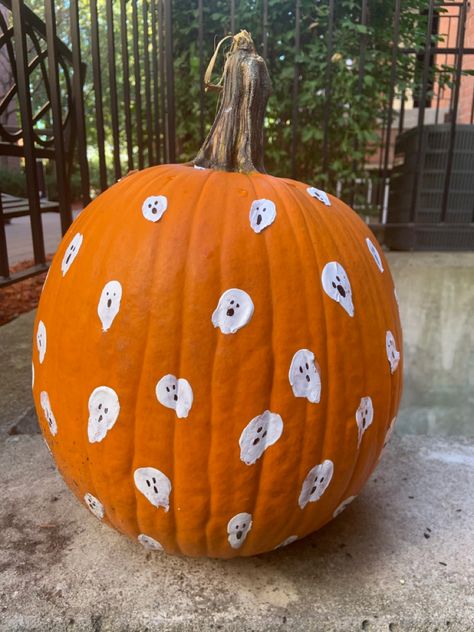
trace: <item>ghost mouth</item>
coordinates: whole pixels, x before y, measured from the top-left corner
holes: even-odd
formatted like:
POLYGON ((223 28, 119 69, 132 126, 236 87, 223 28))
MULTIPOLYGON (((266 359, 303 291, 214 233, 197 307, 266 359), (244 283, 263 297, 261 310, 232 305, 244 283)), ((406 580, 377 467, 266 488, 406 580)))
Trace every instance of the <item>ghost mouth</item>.
POLYGON ((232 317, 234 314, 235 313, 233 308, 229 308, 226 313, 227 316, 232 317))
POLYGON ((242 537, 243 533, 242 531, 238 531, 236 534, 236 537, 239 541, 242 537))
POLYGON ((72 255, 72 253, 69 253, 66 258, 65 263, 68 264, 70 259, 72 255))
POLYGON ((259 214, 257 218, 256 224, 259 225, 260 225, 262 220, 262 216, 259 214))
POLYGON ((337 288, 338 291, 340 295, 344 298, 346 297, 346 293, 342 285, 338 285, 337 288))
POLYGON ((107 307, 110 308, 112 303, 112 301, 113 300, 109 299, 107 301, 107 307))

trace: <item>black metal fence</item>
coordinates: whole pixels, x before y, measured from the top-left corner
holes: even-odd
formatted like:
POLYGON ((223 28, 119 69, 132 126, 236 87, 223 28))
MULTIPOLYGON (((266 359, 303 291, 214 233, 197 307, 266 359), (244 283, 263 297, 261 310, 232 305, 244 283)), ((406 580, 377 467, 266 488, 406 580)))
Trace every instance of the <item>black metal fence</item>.
MULTIPOLYGON (((467 1, 386 0, 374 6, 366 0, 323 0, 317 3, 301 0, 199 0, 187 3, 157 0, 74 0, 60 5, 51 0, 0 0, 0 63, 9 69, 0 88, 0 156, 18 157, 26 184, 23 205, 3 195, 0 207, 0 285, 8 284, 47 268, 41 216, 52 209, 40 196, 37 161, 47 161, 63 233, 71 222, 71 201, 80 200, 85 206, 91 198, 132 169, 192 158, 211 123, 217 103, 204 92, 203 74, 217 38, 241 28, 250 29, 275 81, 266 124, 267 163, 272 173, 316 181, 336 192, 364 216, 389 246, 402 248, 430 247, 420 236, 420 230, 440 234, 447 228, 464 239, 462 247, 474 248, 474 191, 468 177, 460 197, 453 194, 462 173, 474 173, 474 145, 463 142, 474 121, 474 22, 467 1), (31 220, 34 266, 17 274, 10 273, 6 222, 26 213, 31 220), (436 201, 424 208, 430 177, 436 201), (438 152, 437 171, 429 168, 433 152, 438 152)), ((457 248, 458 236, 449 242, 432 240, 434 246, 457 248)))

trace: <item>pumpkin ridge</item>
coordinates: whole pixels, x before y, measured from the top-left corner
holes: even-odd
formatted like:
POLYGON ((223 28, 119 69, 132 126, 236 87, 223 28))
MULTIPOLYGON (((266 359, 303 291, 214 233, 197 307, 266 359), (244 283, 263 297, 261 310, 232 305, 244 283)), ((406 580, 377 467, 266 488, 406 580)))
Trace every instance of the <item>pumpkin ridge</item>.
MULTIPOLYGON (((217 352, 223 341, 218 329, 214 329, 214 339, 215 343, 212 352, 212 364, 210 378, 211 391, 209 411, 209 423, 210 427, 209 440, 209 445, 207 459, 208 466, 207 473, 209 485, 208 511, 204 531, 206 543, 206 554, 209 556, 211 535, 213 524, 215 501, 213 497, 213 456, 214 446, 216 439, 216 432, 214 429, 214 417, 216 408, 215 403, 215 380, 217 369, 216 367, 218 354, 217 352)), ((219 280, 216 295, 221 296, 224 287, 223 274, 223 267, 222 263, 225 256, 225 242, 226 224, 225 220, 229 218, 227 212, 222 219, 220 226, 220 232, 216 237, 216 242, 219 248, 219 257, 218 274, 219 280)), ((225 197, 227 207, 227 194, 225 197)))
MULTIPOLYGON (((356 448, 351 462, 352 464, 344 485, 343 486, 344 492, 339 500, 346 498, 348 490, 352 488, 357 467, 360 457, 360 448, 356 448)), ((336 225, 340 232, 347 232, 347 213, 343 213, 341 209, 337 208, 337 212, 331 216, 333 229, 336 225)), ((348 414, 352 415, 346 419, 344 436, 347 443, 345 444, 350 445, 351 438, 354 437, 355 419, 354 420, 355 409, 348 414)), ((354 326, 357 331, 357 335, 359 343, 356 349, 365 351, 365 344, 361 344, 363 340, 359 318, 361 308, 360 305, 360 298, 358 295, 357 300, 358 307, 357 312, 354 316, 354 326)), ((333 232, 327 227, 329 225, 322 213, 323 218, 323 222, 326 226, 326 230, 333 242, 335 250, 338 251, 338 243, 333 237, 333 232)), ((366 363, 362 362, 364 389, 367 381, 366 363)), ((344 268, 349 269, 347 262, 344 262, 344 268)), ((328 430, 328 423, 325 429, 325 435, 328 430)), ((354 300, 354 308, 356 305, 356 300, 354 300)), ((355 243, 357 248, 359 243, 355 243)), ((338 252, 338 261, 340 259, 338 252)), ((360 396, 365 396, 361 393, 360 396)))
MULTIPOLYGON (((259 235, 254 235, 258 239, 263 240, 265 246, 261 248, 266 253, 261 257, 265 262, 265 267, 267 272, 270 291, 272 298, 271 321, 269 325, 269 330, 271 342, 271 369, 272 377, 268 400, 268 410, 273 411, 272 401, 274 398, 275 368, 274 314, 273 289, 273 279, 270 262, 270 258, 267 240, 267 230, 275 230, 276 226, 270 226, 259 235)), ((253 486, 253 501, 250 513, 254 517, 257 512, 258 500, 260 497, 260 492, 264 462, 267 453, 265 451, 259 459, 251 467, 255 468, 254 471, 253 481, 256 481, 253 486)), ((257 190, 256 183, 261 179, 256 176, 246 175, 248 182, 253 194, 252 200, 256 200, 260 198, 260 194, 257 190)), ((270 188, 275 192, 274 188, 270 184, 270 188)), ((277 410, 275 412, 279 413, 281 411, 277 410)), ((275 198, 274 202, 277 204, 275 198)), ((285 418, 283 422, 285 425, 285 418)))
MULTIPOLYGON (((287 202, 288 197, 293 198, 291 187, 270 176, 269 183, 279 201, 280 207, 285 209, 285 215, 293 236, 294 242, 294 247, 299 262, 299 266, 302 271, 306 269, 304 263, 301 253, 305 251, 303 242, 309 238, 309 233, 305 235, 295 227, 293 209, 289 210, 289 206, 287 202)), ((300 452, 301 457, 295 471, 295 479, 292 486, 294 493, 294 505, 296 509, 292 514, 291 525, 291 530, 294 531, 293 524, 296 522, 299 526, 300 532, 304 519, 299 514, 299 509, 297 503, 299 491, 307 472, 303 470, 309 469, 305 463, 304 458, 304 446, 308 443, 307 439, 308 435, 308 407, 314 405, 305 400, 304 405, 304 423, 302 428, 300 444, 300 452)), ((305 335, 304 337, 308 345, 313 337, 313 333, 309 324, 311 311, 308 298, 311 294, 311 285, 307 279, 307 274, 302 276, 301 288, 295 288, 294 291, 300 291, 304 298, 305 312, 304 325, 305 323, 305 335), (309 286, 310 292, 305 291, 309 286)), ((300 208, 301 221, 306 224, 304 213, 304 209, 300 208)), ((293 412, 293 421, 296 416, 293 412)))
MULTIPOLYGON (((327 330, 327 320, 326 303, 321 293, 319 293, 321 307, 322 321, 324 324, 324 330, 323 334, 324 342, 324 352, 322 355, 324 359, 324 382, 322 379, 322 386, 326 394, 323 396, 324 406, 321 416, 321 422, 323 426, 323 434, 318 457, 316 463, 321 463, 323 458, 328 458, 325 451, 326 445, 326 432, 329 418, 329 405, 332 400, 329 395, 332 382, 329 369, 330 363, 330 351, 328 343, 327 330)), ((320 261, 317 250, 313 241, 311 230, 307 218, 307 210, 300 200, 300 189, 285 182, 285 190, 290 198, 295 201, 300 212, 301 216, 306 228, 306 240, 309 244, 309 250, 312 254, 317 272, 317 277, 316 282, 320 285, 320 280, 322 267, 320 261)), ((299 490, 307 474, 308 468, 303 459, 300 459, 299 468, 299 490)), ((303 439, 303 446, 306 440, 308 421, 308 416, 307 412, 309 403, 306 403, 306 410, 303 439)), ((318 217, 323 224, 324 222, 323 213, 318 210, 318 217)), ((298 230, 295 233, 295 242, 299 245, 298 230)), ((305 453, 301 447, 300 454, 305 453)), ((305 194, 301 190, 301 195, 305 194)))
MULTIPOLYGON (((358 471, 358 466, 360 462, 361 449, 362 445, 356 448, 352 462, 351 470, 346 483, 343 488, 344 492, 339 500, 342 501, 347 497, 348 489, 352 491, 352 487, 358 471)), ((359 352, 366 356, 365 341, 361 331, 361 327, 359 321, 361 307, 360 296, 357 296, 357 303, 358 307, 357 312, 354 316, 354 327, 356 328, 359 342, 357 348, 359 352)), ((334 217, 334 222, 339 228, 340 232, 344 233, 352 238, 352 235, 348 229, 348 214, 341 209, 334 217)), ((346 422, 346 438, 349 434, 349 438, 354 437, 356 427, 355 420, 355 409, 349 413, 351 415, 346 422)), ((366 385, 368 384, 366 363, 364 360, 361 364, 363 368, 363 393, 358 393, 359 398, 371 393, 367 393, 366 385)), ((357 252, 360 246, 359 242, 355 240, 354 246, 357 252)), ((354 300, 354 308, 356 304, 356 300, 354 300)))
MULTIPOLYGON (((385 323, 384 327, 387 328, 387 314, 383 306, 377 303, 374 299, 375 291, 379 283, 374 272, 372 264, 364 250, 365 246, 360 242, 354 229, 357 218, 352 216, 352 212, 347 207, 345 222, 341 218, 337 220, 348 241, 352 241, 355 251, 360 252, 359 267, 365 269, 364 279, 367 285, 371 285, 367 294, 372 305, 372 311, 385 323)), ((357 494, 361 487, 358 483, 353 490, 354 482, 361 478, 365 480, 369 477, 376 464, 376 459, 372 464, 362 457, 362 442, 356 453, 356 457, 349 484, 345 490, 343 499, 349 495, 357 494)), ((364 372, 364 392, 360 396, 373 396, 368 387, 370 381, 367 372, 367 367, 371 364, 365 360, 362 364, 364 372)), ((359 325, 358 329, 360 341, 358 348, 367 360, 367 345, 359 325)), ((378 443, 380 443, 381 426, 379 421, 383 414, 379 409, 375 411, 376 418, 375 429, 378 443)), ((389 390, 390 394, 388 410, 390 410, 393 391, 392 379, 390 378, 389 390)), ((380 348, 383 354, 383 343, 380 348)), ((383 274, 389 272, 387 268, 383 274)))
MULTIPOLYGON (((64 237, 62 243, 63 249, 59 248, 50 266, 58 267, 70 240, 66 240, 67 235, 71 238, 77 231, 85 235, 85 227, 91 223, 94 214, 90 213, 86 216, 79 215, 69 228, 64 237)), ((41 297, 38 307, 34 332, 36 332, 41 312, 41 319, 46 320, 46 326, 48 327, 49 315, 56 313, 61 292, 62 284, 64 277, 60 276, 58 281, 55 278, 55 290, 52 304, 47 306, 46 317, 44 313, 44 303, 41 307, 41 297)), ((50 386, 45 384, 44 369, 40 370, 39 366, 37 371, 39 379, 35 378, 35 390, 40 383, 43 386, 38 391, 45 390, 49 393, 51 392, 50 386)), ((53 355, 54 365, 48 373, 55 375, 60 375, 60 359, 57 353, 53 355)), ((87 458, 83 469, 91 482, 96 486, 92 472, 89 459, 87 458)), ((56 455, 54 459, 55 461, 59 460, 58 468, 65 472, 68 480, 70 476, 70 468, 56 455)), ((61 410, 59 416, 56 414, 58 421, 58 433, 60 440, 61 421, 64 417, 61 410)), ((52 341, 49 337, 49 349, 50 353, 48 358, 45 357, 45 363, 48 359, 51 364, 51 345, 52 341)), ((83 494, 76 491, 76 496, 83 502, 83 494)), ((68 334, 62 327, 59 332, 61 336, 68 334)), ((58 444, 58 439, 56 436, 53 441, 58 444)), ((81 453, 88 455, 86 445, 86 450, 81 453)), ((54 402, 51 405, 54 412, 54 402)), ((58 344, 56 335, 56 344, 58 344)), ((48 277, 49 281, 53 280, 48 277)))
MULTIPOLYGON (((186 255, 185 260, 189 261, 188 255, 191 248, 196 225, 201 219, 199 211, 201 207, 200 202, 203 199, 204 191, 209 185, 210 181, 214 175, 213 171, 209 169, 204 182, 199 188, 195 200, 191 203, 193 210, 191 217, 191 225, 186 246, 186 255)), ((176 493, 173 497, 173 512, 175 528, 175 540, 178 550, 182 553, 186 553, 179 542, 180 537, 178 523, 179 518, 175 508, 177 502, 176 493)), ((176 424, 180 422, 173 423, 173 448, 172 452, 173 456, 173 488, 178 487, 175 483, 176 481, 176 473, 179 467, 176 467, 176 457, 177 453, 176 444, 176 424)), ((183 340, 184 323, 186 310, 186 306, 184 303, 180 314, 179 331, 178 340, 183 340)), ((186 287, 188 276, 189 264, 185 266, 182 285, 179 289, 182 297, 186 297, 186 287)), ((177 365, 178 371, 177 376, 182 377, 182 344, 178 344, 178 358, 177 365)), ((192 177, 196 176, 193 172, 192 177)))
MULTIPOLYGON (((389 275, 388 265, 385 268, 384 274, 380 273, 379 278, 374 273, 373 263, 364 251, 365 245, 359 241, 354 229, 355 223, 355 218, 348 212, 348 221, 347 225, 343 227, 347 236, 361 252, 362 266, 367 272, 365 279, 369 281, 371 288, 368 294, 374 311, 385 324, 385 329, 391 328, 391 314, 387 312, 389 307, 386 302, 382 303, 377 303, 374 299, 374 295, 379 293, 375 291, 377 287, 385 285, 385 279, 382 275, 389 275)), ((361 459, 362 443, 358 451, 357 461, 354 470, 355 472, 353 478, 359 473, 359 465, 362 460, 369 474, 361 478, 367 479, 377 463, 377 459, 371 463, 366 460, 361 459)), ((389 377, 389 403, 387 407, 387 412, 388 422, 390 423, 393 396, 394 392, 393 377, 389 377)), ((378 412, 379 421, 376 420, 376 426, 377 444, 383 443, 382 431, 386 424, 380 424, 380 412, 378 412)), ((364 361, 364 371, 366 372, 367 363, 364 361)), ((360 346, 365 351, 366 345, 360 346)), ((383 343, 380 346, 383 354, 383 343)))
MULTIPOLYGON (((137 453, 135 447, 138 443, 137 438, 141 430, 139 422, 140 416, 137 412, 142 403, 146 370, 151 364, 146 360, 150 355, 150 335, 152 331, 152 309, 146 309, 146 333, 141 356, 142 360, 139 367, 139 374, 135 391, 135 402, 133 406, 133 420, 134 428, 131 452, 130 483, 133 489, 133 494, 135 502, 135 510, 136 522, 140 533, 144 532, 138 509, 139 505, 139 492, 133 481, 133 475, 137 467, 149 466, 161 468, 160 463, 137 463, 137 453)), ((137 214, 136 221, 144 220, 139 210, 144 197, 144 189, 152 186, 154 181, 166 176, 168 172, 173 173, 174 169, 172 165, 167 169, 162 170, 160 166, 144 170, 146 173, 139 172, 130 176, 136 179, 141 188, 137 187, 137 196, 132 198, 130 206, 130 216, 137 214), (141 182, 146 174, 147 178, 145 183, 141 182), (135 198, 137 202, 135 207, 135 198)), ((162 250, 159 244, 163 239, 160 222, 150 227, 150 231, 155 230, 153 242, 155 247, 150 256, 153 271, 152 276, 148 283, 148 287, 156 287, 156 277, 162 272, 159 268, 160 259, 159 254, 162 250)), ((161 193, 166 193, 175 186, 175 179, 159 183, 161 193)), ((174 526, 174 511, 168 513, 168 519, 174 526)), ((173 478, 173 472, 167 471, 166 474, 171 481, 173 478)), ((153 526, 156 530, 156 519, 153 519, 153 526)), ((143 424, 150 423, 149 419, 143 424)), ((149 300, 153 301, 153 295, 149 300)))

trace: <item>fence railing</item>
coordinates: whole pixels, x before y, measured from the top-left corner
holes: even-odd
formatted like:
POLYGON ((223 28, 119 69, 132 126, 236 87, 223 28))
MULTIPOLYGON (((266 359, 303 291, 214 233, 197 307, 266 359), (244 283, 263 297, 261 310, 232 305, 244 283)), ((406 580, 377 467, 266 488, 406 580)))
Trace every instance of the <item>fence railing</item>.
POLYGON ((467 181, 459 189, 460 175, 470 170, 474 146, 466 143, 474 118, 474 18, 467 0, 444 2, 420 0, 388 0, 377 4, 377 12, 368 1, 261 0, 173 2, 169 0, 74 0, 60 4, 47 0, 0 0, 0 59, 3 80, 0 84, 0 156, 20 157, 25 178, 35 266, 14 276, 9 269, 6 223, 11 215, 0 207, 0 286, 45 269, 46 261, 41 215, 50 209, 40 199, 36 162, 42 159, 55 186, 63 233, 71 221, 71 200, 80 200, 83 205, 127 172, 159 163, 190 160, 211 125, 216 98, 204 92, 203 75, 217 39, 242 27, 250 30, 274 80, 266 123, 267 169, 273 174, 317 182, 340 195, 370 222, 389 246, 418 247, 419 230, 443 231, 447 226, 468 235, 466 247, 473 248, 474 192, 467 181), (437 170, 429 169, 435 153, 438 160, 437 170), (425 205, 429 192, 435 202, 425 205))

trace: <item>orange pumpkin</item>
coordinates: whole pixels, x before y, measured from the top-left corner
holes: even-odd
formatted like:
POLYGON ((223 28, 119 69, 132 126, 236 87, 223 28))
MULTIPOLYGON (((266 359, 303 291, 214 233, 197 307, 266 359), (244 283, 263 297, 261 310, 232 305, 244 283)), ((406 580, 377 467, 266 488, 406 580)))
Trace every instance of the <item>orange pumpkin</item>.
POLYGON ((34 334, 34 396, 42 429, 59 469, 72 491, 100 519, 148 547, 195 556, 228 557, 258 554, 307 535, 328 522, 358 494, 377 462, 398 409, 402 379, 401 353, 402 337, 393 282, 383 253, 365 224, 342 201, 309 185, 260 173, 260 142, 268 84, 265 66, 245 32, 236 37, 226 67, 222 106, 210 134, 194 165, 166 165, 149 168, 124 178, 94 200, 72 225, 56 253, 39 305, 34 334))

